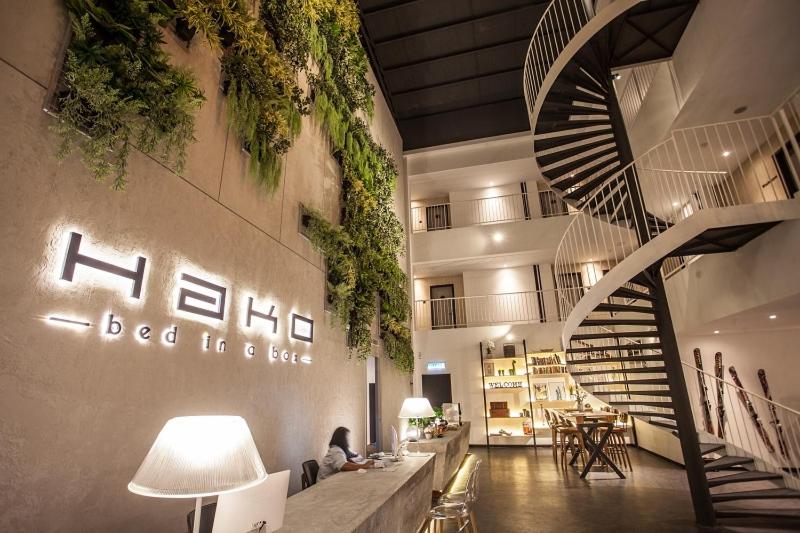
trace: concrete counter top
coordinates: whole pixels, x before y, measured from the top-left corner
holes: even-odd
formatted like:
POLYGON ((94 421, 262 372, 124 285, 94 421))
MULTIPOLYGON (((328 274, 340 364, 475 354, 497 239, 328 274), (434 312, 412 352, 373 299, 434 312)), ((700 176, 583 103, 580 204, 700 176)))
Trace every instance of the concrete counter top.
POLYGON ((469 448, 470 422, 466 421, 456 430, 447 430, 443 437, 428 440, 424 439, 416 443, 409 443, 408 449, 412 452, 436 453, 436 461, 433 486, 434 490, 442 491, 450 480, 455 474, 467 453, 469 448))
POLYGON ((287 501, 283 527, 278 532, 283 533, 347 533, 351 532, 368 533, 406 533, 419 530, 430 508, 433 485, 435 460, 433 455, 422 457, 407 457, 401 463, 388 463, 388 469, 370 469, 362 474, 355 472, 340 472, 290 497, 287 501))

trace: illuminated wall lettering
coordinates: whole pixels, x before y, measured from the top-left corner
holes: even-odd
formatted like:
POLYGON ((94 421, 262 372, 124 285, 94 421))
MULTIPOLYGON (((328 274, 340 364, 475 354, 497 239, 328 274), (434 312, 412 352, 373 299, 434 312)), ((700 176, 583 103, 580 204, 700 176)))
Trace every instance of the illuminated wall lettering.
MULTIPOLYGON (((226 319, 227 287, 213 283, 195 275, 181 272, 176 286, 177 294, 176 311, 213 319, 222 322, 226 319)), ((73 282, 78 264, 132 281, 131 297, 141 300, 145 277, 146 257, 138 256, 136 268, 132 270, 80 253, 82 238, 80 233, 70 232, 60 274, 61 280, 73 282)), ((120 338, 129 335, 141 344, 148 344, 151 339, 169 347, 179 344, 179 325, 170 325, 163 329, 140 322, 134 327, 128 328, 122 315, 108 310, 97 323, 99 332, 103 337, 120 338)), ((247 295, 246 306, 238 309, 247 328, 254 327, 254 319, 260 319, 269 323, 264 330, 257 328, 257 332, 264 331, 273 335, 278 333, 278 317, 276 305, 265 305, 260 309, 255 309, 255 298, 247 295)), ((265 346, 263 352, 251 340, 246 340, 243 345, 245 358, 253 359, 260 353, 265 353, 264 360, 311 364, 312 358, 308 355, 301 355, 289 349, 280 348, 274 345, 265 346)), ((289 319, 288 337, 313 344, 314 322, 311 318, 292 312, 289 319)), ((80 318, 51 314, 42 317, 47 323, 81 330, 93 327, 92 323, 80 318)), ((200 345, 203 351, 227 352, 227 341, 207 332, 202 335, 200 345)))
POLYGON ((139 299, 141 294, 146 264, 146 258, 139 256, 137 262, 136 270, 131 270, 82 254, 79 252, 82 239, 82 235, 72 231, 70 237, 61 275, 61 279, 67 281, 72 282, 74 277, 76 266, 80 264, 90 268, 97 269, 118 276, 132 280, 133 284, 130 296, 139 299))
POLYGON ((313 342, 313 328, 314 322, 312 320, 292 312, 291 329, 291 337, 295 339, 307 342, 313 342))
POLYGON ((253 309, 253 297, 248 297, 248 302, 246 312, 246 326, 251 328, 251 322, 253 317, 260 318, 272 322, 272 332, 273 334, 277 333, 278 322, 278 318, 273 315, 275 309, 275 305, 272 305, 268 313, 259 312, 253 309))
POLYGON ((227 288, 212 283, 186 273, 181 273, 181 281, 189 283, 205 288, 218 294, 218 296, 212 296, 184 287, 180 288, 177 308, 179 310, 220 320, 224 320, 225 310, 225 305, 227 288), (212 305, 212 309, 197 306, 188 302, 189 299, 212 305))

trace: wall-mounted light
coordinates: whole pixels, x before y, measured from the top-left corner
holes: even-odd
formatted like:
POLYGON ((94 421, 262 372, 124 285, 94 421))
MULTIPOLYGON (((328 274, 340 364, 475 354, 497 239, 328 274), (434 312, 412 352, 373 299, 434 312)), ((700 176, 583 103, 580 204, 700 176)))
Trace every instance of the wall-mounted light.
POLYGON ((714 330, 713 332, 715 335, 720 333, 720 331, 718 330, 714 330))
POLYGON ((492 239, 493 237, 494 242, 499 243, 503 241, 504 240, 504 236, 502 233, 498 232, 497 232, 493 234, 492 239))
POLYGON ((514 335, 510 333, 506 335, 505 339, 509 341, 513 341, 514 339, 514 335))

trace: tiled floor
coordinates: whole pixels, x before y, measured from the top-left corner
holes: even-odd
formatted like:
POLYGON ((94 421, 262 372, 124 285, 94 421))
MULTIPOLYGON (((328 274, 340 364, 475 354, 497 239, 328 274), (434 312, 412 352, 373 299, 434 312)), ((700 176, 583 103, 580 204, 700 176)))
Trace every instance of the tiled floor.
MULTIPOLYGON (((478 531, 482 533, 517 532, 597 533, 608 532, 683 532, 700 531, 695 525, 686 477, 682 468, 642 451, 630 449, 634 472, 624 471, 628 478, 624 480, 615 479, 613 474, 592 473, 589 480, 581 480, 576 469, 563 470, 554 460, 549 448, 492 448, 490 452, 483 448, 471 448, 471 452, 483 460, 479 486, 479 499, 476 509, 478 531)), ((457 528, 446 528, 447 533, 457 528)))

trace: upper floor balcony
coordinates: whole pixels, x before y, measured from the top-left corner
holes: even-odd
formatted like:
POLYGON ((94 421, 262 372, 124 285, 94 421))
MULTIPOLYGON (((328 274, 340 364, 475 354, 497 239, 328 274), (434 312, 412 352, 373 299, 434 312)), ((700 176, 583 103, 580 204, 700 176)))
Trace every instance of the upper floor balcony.
MULTIPOLYGON (((503 263, 530 264, 552 261, 556 249, 574 210, 550 190, 536 192, 498 195, 489 197, 441 202, 413 202, 412 207, 412 258, 415 265, 445 265, 455 266, 461 263, 496 260, 498 269, 503 263)), ((483 268, 493 266, 484 263, 483 268)))

